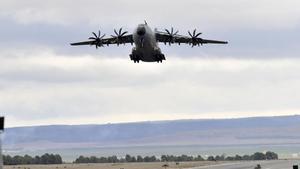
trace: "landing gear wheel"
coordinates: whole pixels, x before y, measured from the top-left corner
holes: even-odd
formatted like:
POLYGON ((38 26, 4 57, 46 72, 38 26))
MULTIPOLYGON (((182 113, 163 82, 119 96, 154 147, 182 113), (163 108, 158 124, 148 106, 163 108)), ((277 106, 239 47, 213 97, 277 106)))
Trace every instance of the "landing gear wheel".
POLYGON ((163 54, 160 54, 156 55, 156 60, 158 64, 159 62, 162 63, 162 60, 165 60, 165 56, 163 54))
POLYGON ((130 55, 130 59, 134 61, 134 63, 139 63, 140 59, 141 58, 137 55, 130 54, 129 57, 130 55))

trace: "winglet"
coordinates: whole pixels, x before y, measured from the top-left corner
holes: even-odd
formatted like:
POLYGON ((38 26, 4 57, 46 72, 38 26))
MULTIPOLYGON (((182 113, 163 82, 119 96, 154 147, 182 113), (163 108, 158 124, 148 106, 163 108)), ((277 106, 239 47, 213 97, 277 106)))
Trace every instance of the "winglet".
POLYGON ((145 19, 144 22, 146 26, 147 24, 146 20, 145 19))

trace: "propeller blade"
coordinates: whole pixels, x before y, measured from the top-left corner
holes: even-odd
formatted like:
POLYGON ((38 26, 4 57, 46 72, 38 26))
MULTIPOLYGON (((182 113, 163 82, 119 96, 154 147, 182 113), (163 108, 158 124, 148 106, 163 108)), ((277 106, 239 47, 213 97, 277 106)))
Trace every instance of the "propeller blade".
POLYGON ((170 34, 169 30, 167 29, 164 30, 169 34, 170 34))
POLYGON ((116 30, 115 28, 114 30, 115 34, 118 35, 117 31, 116 30))
POLYGON ((119 36, 123 36, 129 32, 126 31, 124 32, 119 36))
POLYGON ((179 31, 178 30, 174 33, 174 36, 175 34, 176 36, 179 31))
POLYGON ((89 39, 97 39, 94 37, 89 37, 89 39))
POLYGON ((104 36, 105 38, 105 34, 101 36, 100 38, 101 40, 104 36))
POLYGON ((97 37, 96 33, 94 32, 91 33, 96 37, 97 37))
POLYGON ((193 37, 190 31, 188 31, 188 34, 192 37, 193 37))
POLYGON ((196 29, 194 29, 193 33, 193 37, 195 37, 196 31, 196 29))
POLYGON ((119 29, 119 34, 118 34, 120 37, 122 30, 122 28, 119 29))
POLYGON ((98 33, 98 37, 100 37, 101 33, 99 29, 98 33))
POLYGON ((203 33, 199 33, 194 37, 197 37, 203 33))

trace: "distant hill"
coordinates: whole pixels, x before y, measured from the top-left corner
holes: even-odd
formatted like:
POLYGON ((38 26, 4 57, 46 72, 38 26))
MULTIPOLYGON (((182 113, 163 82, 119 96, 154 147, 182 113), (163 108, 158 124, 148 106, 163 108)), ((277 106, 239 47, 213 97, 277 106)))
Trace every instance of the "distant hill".
POLYGON ((162 121, 127 123, 95 125, 58 125, 10 128, 6 129, 4 137, 4 148, 11 149, 11 148, 22 149, 32 148, 37 149, 58 148, 80 148, 93 147, 116 146, 131 146, 154 145, 190 145, 194 144, 201 145, 229 145, 252 144, 287 144, 300 143, 300 116, 261 117, 232 119, 204 120, 184 120, 162 121))

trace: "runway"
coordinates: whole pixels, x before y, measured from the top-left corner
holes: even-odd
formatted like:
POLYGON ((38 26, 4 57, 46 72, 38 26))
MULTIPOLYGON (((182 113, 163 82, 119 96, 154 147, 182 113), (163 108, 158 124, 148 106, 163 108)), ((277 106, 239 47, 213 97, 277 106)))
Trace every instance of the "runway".
POLYGON ((292 169, 293 167, 293 165, 299 165, 299 169, 300 167, 300 160, 276 160, 272 161, 256 161, 242 162, 224 163, 226 164, 215 165, 200 167, 195 167, 192 169, 254 169, 254 167, 258 164, 260 164, 262 168, 263 169, 292 169))

